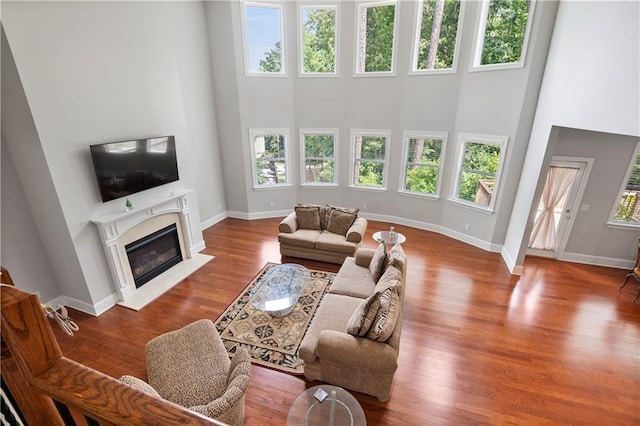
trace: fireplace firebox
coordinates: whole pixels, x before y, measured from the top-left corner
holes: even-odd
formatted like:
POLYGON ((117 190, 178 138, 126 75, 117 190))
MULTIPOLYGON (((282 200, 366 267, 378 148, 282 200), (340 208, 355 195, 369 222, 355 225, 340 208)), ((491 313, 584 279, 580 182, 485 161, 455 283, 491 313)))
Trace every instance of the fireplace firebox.
POLYGON ((131 243, 125 246, 136 288, 139 288, 146 283, 182 261, 182 257, 176 223, 168 226, 131 243))

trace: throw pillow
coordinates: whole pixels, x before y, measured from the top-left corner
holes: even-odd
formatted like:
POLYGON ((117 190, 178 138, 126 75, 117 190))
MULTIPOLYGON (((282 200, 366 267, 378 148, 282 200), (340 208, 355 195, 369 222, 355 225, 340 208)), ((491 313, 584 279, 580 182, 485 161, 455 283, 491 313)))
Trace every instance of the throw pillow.
POLYGON ((355 220, 357 216, 353 214, 340 211, 335 209, 331 211, 327 225, 326 230, 333 233, 341 235, 346 235, 349 229, 355 220))
MULTIPOLYGON (((401 271, 396 267, 392 266, 387 268, 381 276, 376 285, 375 290, 382 292, 388 288, 392 286, 398 286, 400 282, 401 276, 401 271)), ((398 288, 398 293, 400 293, 400 288, 398 288)))
POLYGON ((296 206, 294 209, 296 213, 296 218, 300 229, 321 230, 319 211, 319 207, 302 207, 296 206))
POLYGON ((400 314, 400 302, 396 287, 390 287, 380 294, 380 307, 377 312, 375 319, 372 325, 366 335, 367 338, 378 341, 385 342, 391 337, 400 314))
POLYGON ((316 207, 319 209, 319 213, 321 230, 325 230, 326 228, 327 223, 328 219, 328 211, 329 211, 326 205, 309 204, 305 203, 297 203, 298 207, 316 207))
POLYGON ((357 216, 359 212, 359 208, 349 208, 334 206, 326 203, 325 207, 330 210, 337 210, 346 213, 353 214, 357 216))
POLYGON ((400 245, 396 245, 389 251, 387 255, 386 260, 385 270, 392 266, 402 269, 402 265, 405 260, 405 255, 400 245))
POLYGON ((380 306, 380 292, 375 292, 361 303, 355 310, 347 323, 346 332, 352 335, 364 337, 367 334, 375 319, 378 310, 380 306))
POLYGON ((386 245, 381 243, 376 249, 369 265, 369 270, 373 279, 376 284, 379 280, 383 272, 385 267, 386 251, 386 245))

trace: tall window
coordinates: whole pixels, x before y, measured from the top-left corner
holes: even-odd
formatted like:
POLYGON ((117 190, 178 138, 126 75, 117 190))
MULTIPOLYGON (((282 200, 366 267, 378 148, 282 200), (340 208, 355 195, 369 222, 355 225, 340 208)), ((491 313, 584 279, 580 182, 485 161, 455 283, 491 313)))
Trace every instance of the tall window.
POLYGON ((300 137, 302 148, 303 167, 302 172, 302 185, 337 185, 336 166, 337 129, 326 130, 300 129, 300 137))
POLYGON ((300 6, 300 24, 299 22, 301 52, 300 57, 300 75, 337 75, 338 70, 337 65, 337 6, 320 6, 314 7, 304 6, 300 6))
POLYGON ((248 75, 285 75, 283 24, 283 10, 282 5, 270 3, 257 3, 245 2, 243 10, 244 23, 245 53, 246 70, 248 75))
POLYGON ((358 5, 356 28, 357 33, 356 64, 356 74, 393 74, 396 12, 396 1, 385 1, 372 3, 362 3, 358 5))
POLYGON ((503 165, 508 137, 460 134, 458 142, 458 164, 453 199, 460 202, 486 210, 493 211, 500 181, 500 175, 503 165))
POLYGON ((404 166, 401 192, 412 193, 422 195, 438 196, 440 187, 443 160, 446 142, 446 133, 438 133, 404 132, 404 157, 405 161, 404 166))
POLYGON ((251 129, 250 134, 254 182, 254 187, 269 187, 286 185, 290 184, 287 149, 288 129, 251 129))
POLYGON ((640 227, 640 142, 639 142, 626 172, 622 187, 618 194, 611 216, 609 223, 640 227))
POLYGON ((414 73, 451 71, 455 69, 457 47, 459 43, 458 35, 462 26, 462 11, 465 5, 459 0, 420 0, 417 4, 417 21, 414 45, 412 69, 414 73))
POLYGON ((508 68, 519 67, 523 65, 526 51, 535 2, 524 0, 483 0, 481 11, 481 17, 480 30, 473 67, 508 68))
POLYGON ((351 138, 352 146, 352 173, 351 182, 352 186, 365 188, 386 189, 386 178, 388 143, 390 139, 390 131, 378 131, 352 130, 351 138))

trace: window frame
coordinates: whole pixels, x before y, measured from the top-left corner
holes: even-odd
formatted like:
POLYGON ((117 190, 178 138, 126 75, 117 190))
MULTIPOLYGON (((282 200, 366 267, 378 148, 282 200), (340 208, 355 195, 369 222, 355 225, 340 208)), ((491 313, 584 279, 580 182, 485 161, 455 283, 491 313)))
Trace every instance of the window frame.
POLYGON ((523 40, 521 53, 519 61, 506 63, 481 65, 481 61, 484 45, 489 8, 491 0, 481 0, 480 11, 478 15, 478 21, 474 44, 473 56, 469 72, 524 68, 525 64, 535 12, 537 0, 529 0, 530 4, 527 19, 523 40))
POLYGON ((349 183, 349 187, 356 189, 378 191, 387 191, 387 183, 389 150, 391 139, 391 130, 389 129, 374 130, 362 129, 351 129, 350 134, 350 165, 349 169, 350 173, 349 183), (363 136, 382 137, 386 137, 385 148, 385 153, 383 165, 382 187, 377 187, 367 186, 356 183, 354 174, 356 160, 362 160, 362 157, 358 158, 355 157, 355 139, 358 135, 363 136))
POLYGON ((299 132, 300 138, 300 151, 301 159, 300 168, 301 166, 300 175, 300 185, 306 187, 337 187, 338 185, 338 144, 338 128, 301 128, 299 132), (306 156, 306 145, 305 136, 308 135, 333 135, 333 183, 324 183, 306 182, 305 175, 305 169, 307 157, 306 156))
POLYGON ((285 10, 283 2, 275 1, 270 2, 264 1, 243 1, 241 5, 241 22, 243 42, 245 69, 245 77, 267 77, 284 78, 288 76, 288 72, 286 64, 286 38, 284 22, 285 22, 285 10), (275 9, 280 10, 280 33, 281 55, 281 72, 251 71, 251 57, 249 51, 249 39, 248 35, 246 7, 257 7, 275 9))
POLYGON ((254 190, 264 190, 275 189, 292 186, 291 166, 289 144, 289 128, 251 128, 249 131, 249 140, 251 156, 251 165, 254 190), (256 162, 255 138, 258 136, 263 136, 265 135, 279 135, 284 137, 284 151, 285 173, 286 183, 268 184, 258 184, 258 172, 256 162))
POLYGON ((444 172, 444 165, 447 142, 448 132, 419 131, 414 131, 408 130, 403 132, 403 143, 402 154, 403 156, 402 167, 400 171, 400 186, 398 192, 402 194, 428 198, 439 199, 441 191, 444 172), (407 159, 410 139, 416 139, 414 138, 437 139, 441 140, 441 146, 440 163, 438 166, 438 172, 437 176, 436 189, 435 193, 427 193, 409 190, 405 189, 407 174, 407 159))
POLYGON ((421 32, 423 17, 423 5, 425 0, 420 0, 416 2, 415 11, 416 18, 414 21, 413 45, 411 56, 411 64, 409 72, 409 75, 424 75, 447 74, 455 74, 457 70, 461 40, 462 36, 465 7, 467 2, 464 0, 460 0, 460 7, 454 52, 452 68, 427 70, 417 69, 417 64, 419 56, 418 52, 418 48, 421 37, 421 32))
POLYGON ((340 55, 339 48, 340 44, 339 37, 340 33, 339 29, 340 19, 340 4, 322 4, 318 5, 301 3, 298 7, 297 32, 298 34, 298 76, 304 78, 316 78, 320 77, 331 78, 336 78, 340 76, 340 55), (304 50, 303 31, 303 9, 316 9, 335 10, 335 31, 334 60, 335 68, 334 72, 330 73, 304 72, 304 61, 303 54, 304 50))
POLYGON ((448 201, 457 204, 490 214, 494 213, 498 198, 500 198, 500 194, 501 180, 507 159, 509 136, 487 135, 464 133, 458 133, 456 152, 456 161, 455 165, 453 179, 454 184, 448 201), (462 169, 467 143, 476 143, 501 146, 500 158, 495 176, 495 181, 490 202, 486 205, 462 199, 458 197, 461 181, 462 169))
POLYGON ((401 1, 397 0, 375 0, 373 1, 369 1, 357 2, 355 10, 355 22, 354 26, 355 32, 354 66, 353 73, 353 77, 392 77, 396 75, 396 53, 398 42, 398 24, 400 9, 400 5, 401 1), (363 8, 374 7, 387 6, 392 5, 395 7, 394 18, 394 33, 392 46, 391 67, 391 71, 377 71, 373 72, 359 71, 359 62, 358 53, 360 44, 359 21, 363 8))
POLYGON ((606 224, 611 227, 617 227, 630 229, 640 228, 640 223, 627 222, 617 221, 614 219, 623 193, 625 190, 631 176, 632 171, 639 154, 640 156, 640 141, 638 141, 634 150, 634 153, 629 163, 621 185, 618 191, 617 191, 615 200, 606 224))

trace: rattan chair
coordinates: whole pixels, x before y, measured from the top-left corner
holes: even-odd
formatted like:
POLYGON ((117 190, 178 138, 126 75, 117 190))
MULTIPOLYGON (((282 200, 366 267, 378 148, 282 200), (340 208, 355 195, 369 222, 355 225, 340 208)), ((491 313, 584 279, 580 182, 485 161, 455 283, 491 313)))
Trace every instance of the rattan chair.
MULTIPOLYGON (((626 275, 623 285, 618 289, 621 290, 627 283, 629 278, 632 277, 639 281, 640 281, 640 238, 638 244, 638 253, 637 257, 636 262, 633 269, 630 273, 626 275)), ((635 296, 632 302, 635 303, 640 296, 640 284, 635 296)))
POLYGON ((149 384, 132 376, 124 376, 119 379, 124 382, 148 393, 165 399, 209 417, 231 425, 242 425, 244 420, 244 396, 249 384, 251 366, 249 352, 242 346, 230 361, 225 347, 211 320, 199 320, 180 329, 166 333, 149 341, 146 346, 146 364, 149 384))

